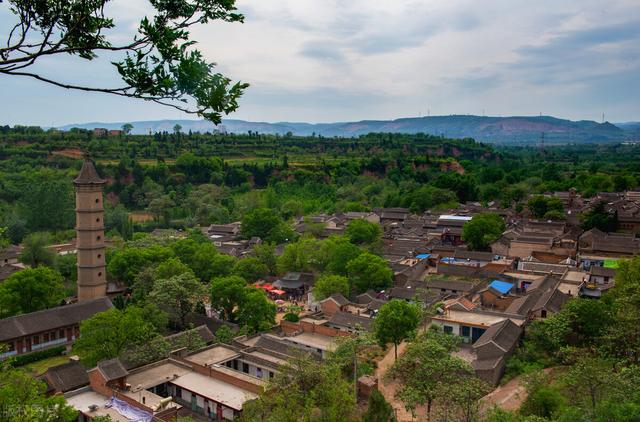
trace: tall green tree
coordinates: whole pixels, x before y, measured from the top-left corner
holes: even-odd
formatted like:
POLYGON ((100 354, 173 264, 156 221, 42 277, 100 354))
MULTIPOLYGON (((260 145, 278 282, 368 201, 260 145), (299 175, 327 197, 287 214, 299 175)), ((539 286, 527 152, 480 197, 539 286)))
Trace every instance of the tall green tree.
POLYGON ((382 394, 378 389, 374 389, 369 397, 367 410, 363 417, 363 422, 396 422, 394 410, 392 406, 387 402, 382 394))
POLYGON ((178 320, 181 328, 185 328, 186 324, 185 318, 188 314, 194 311, 197 303, 203 301, 206 295, 206 288, 190 271, 179 275, 175 275, 167 279, 161 279, 157 281, 149 294, 149 299, 159 307, 168 309, 168 311, 174 313, 178 320))
POLYGON ((380 241, 382 234, 382 228, 378 224, 362 219, 353 219, 347 226, 345 234, 354 244, 363 245, 361 244, 370 245, 376 244, 380 241))
POLYGON ((394 346, 395 359, 397 360, 397 347, 401 342, 414 336, 421 319, 421 312, 419 306, 415 304, 411 304, 403 300, 394 299, 383 305, 380 309, 374 321, 374 335, 382 347, 391 342, 394 346))
POLYGON ((274 210, 266 208, 258 208, 245 214, 242 220, 241 232, 244 238, 250 238, 255 236, 259 237, 263 240, 270 242, 280 243, 291 240, 296 236, 292 229, 274 210))
POLYGON ((210 288, 210 300, 212 309, 218 310, 221 314, 222 318, 227 321, 235 322, 236 318, 235 310, 243 303, 245 297, 247 284, 245 280, 238 276, 217 277, 211 281, 210 288))
POLYGON ((462 238, 472 250, 487 250, 493 242, 494 242, 501 236, 505 229, 505 225, 504 221, 499 215, 491 213, 484 213, 475 216, 463 225, 462 234, 462 238))
POLYGON ((87 366, 91 367, 96 365, 101 360, 116 357, 128 347, 134 347, 148 343, 158 336, 156 328, 145 319, 143 310, 135 306, 129 306, 122 311, 115 308, 99 313, 84 321, 80 324, 80 338, 74 343, 74 348, 82 357, 87 366))
POLYGON ((314 285, 313 292, 315 299, 322 300, 336 293, 338 293, 348 298, 349 296, 349 282, 347 278, 342 276, 336 275, 325 274, 318 279, 314 285))
POLYGON ((42 232, 29 234, 23 241, 23 249, 20 255, 20 261, 32 267, 36 267, 42 265, 52 267, 55 265, 56 257, 56 253, 48 247, 51 243, 51 237, 48 233, 42 232))
POLYGON ((589 230, 595 228, 604 232, 615 232, 618 228, 618 219, 616 211, 609 212, 606 208, 606 205, 604 201, 600 201, 581 216, 582 228, 585 230, 589 230))
POLYGON ((61 304, 66 295, 62 277, 57 271, 46 267, 36 267, 38 268, 25 269, 17 272, 8 277, 4 282, 0 284, 0 315, 4 317, 47 309, 61 304))
POLYGON ((418 406, 426 405, 428 418, 430 419, 433 403, 440 399, 449 399, 452 391, 457 388, 463 377, 475 376, 470 364, 451 354, 457 347, 455 339, 442 333, 428 332, 417 337, 415 341, 409 344, 404 355, 398 359, 389 372, 389 376, 400 381, 400 387, 396 394, 405 404, 406 408, 414 413, 418 406))
POLYGON ((267 276, 269 273, 269 269, 258 257, 246 257, 235 262, 232 273, 245 279, 247 282, 252 283, 267 276))
POLYGON ((347 263, 347 272, 349 280, 355 291, 359 292, 363 292, 369 289, 373 289, 379 291, 388 288, 392 283, 393 272, 389 267, 388 262, 376 255, 369 253, 363 253, 347 263))
POLYGON ((251 287, 247 287, 242 301, 237 312, 237 320, 239 324, 247 328, 250 333, 261 331, 265 331, 271 328, 275 325, 276 305, 268 298, 263 290, 251 287))

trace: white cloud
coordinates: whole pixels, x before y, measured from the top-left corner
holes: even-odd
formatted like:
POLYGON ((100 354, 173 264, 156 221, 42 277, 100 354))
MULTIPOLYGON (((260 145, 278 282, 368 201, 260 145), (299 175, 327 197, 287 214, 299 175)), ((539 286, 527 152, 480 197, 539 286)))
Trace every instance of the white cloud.
MULTIPOLYGON (((214 23, 194 30, 193 34, 206 57, 219 63, 219 69, 232 78, 248 82, 252 85, 234 117, 257 120, 338 121, 373 118, 392 118, 426 113, 429 107, 432 114, 468 113, 501 115, 546 113, 576 119, 587 118, 596 119, 603 111, 614 120, 640 119, 640 105, 630 93, 639 91, 640 55, 638 8, 636 0, 599 1, 589 0, 524 2, 509 0, 476 1, 472 0, 282 0, 277 2, 260 0, 238 0, 238 8, 247 15, 245 24, 214 23)), ((127 102, 126 115, 117 108, 102 111, 92 120, 164 117, 175 114, 144 103, 132 104, 127 102)), ((131 30, 141 15, 149 11, 147 2, 115 0, 112 11, 131 30)), ((82 96, 74 96, 68 108, 86 114, 82 96)), ((74 72, 65 67, 64 74, 75 78, 74 72)), ((107 67, 99 71, 108 78, 107 67)), ((7 84, 0 76, 0 89, 7 84)))

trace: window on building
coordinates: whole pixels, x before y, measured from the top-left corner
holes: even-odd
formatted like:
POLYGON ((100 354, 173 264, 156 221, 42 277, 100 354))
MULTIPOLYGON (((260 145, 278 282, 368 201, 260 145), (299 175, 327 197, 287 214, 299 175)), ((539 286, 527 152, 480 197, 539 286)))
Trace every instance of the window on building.
POLYGON ((249 365, 247 363, 243 362, 242 365, 242 371, 246 373, 249 373, 249 365))
POLYGON ((96 198, 95 201, 96 204, 100 202, 100 199, 98 198, 96 198))
POLYGON ((46 333, 45 332, 43 341, 44 343, 49 342, 49 335, 50 334, 46 333))
POLYGON ((270 371, 269 372, 269 378, 273 378, 274 376, 274 372, 270 371))
POLYGON ((15 350, 15 343, 11 342, 9 343, 8 344, 8 352, 11 352, 15 350))
POLYGON ((262 369, 258 367, 256 370, 256 375, 258 378, 262 378, 263 377, 263 373, 262 369))
POLYGON ((453 333, 453 328, 452 326, 444 325, 443 328, 444 333, 451 334, 453 333))
POLYGON ((546 318, 547 316, 547 311, 543 309, 542 311, 541 309, 541 318, 546 318))
POLYGON ((98 277, 102 276, 102 272, 98 272, 98 277))
POLYGON ((98 254, 97 257, 99 259, 103 256, 100 254, 98 254))
POLYGON ((96 222, 100 222, 100 218, 96 218, 96 222))
POLYGON ((461 335, 464 337, 469 337, 471 336, 471 332, 470 327, 466 326, 462 326, 461 329, 461 335))
POLYGON ((59 337, 60 339, 65 338, 65 331, 63 330, 59 330, 59 337))
POLYGON ((101 238, 101 236, 99 235, 95 238, 98 240, 102 239, 101 238))
POLYGON ((34 336, 32 340, 32 341, 34 345, 38 345, 40 342, 40 336, 34 336))

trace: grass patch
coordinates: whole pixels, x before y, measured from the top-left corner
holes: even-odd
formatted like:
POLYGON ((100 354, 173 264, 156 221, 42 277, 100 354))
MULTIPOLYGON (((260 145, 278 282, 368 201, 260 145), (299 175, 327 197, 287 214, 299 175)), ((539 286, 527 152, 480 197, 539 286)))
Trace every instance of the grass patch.
POLYGON ((34 362, 25 365, 21 368, 26 371, 31 375, 35 377, 43 374, 48 368, 66 363, 70 360, 68 355, 61 355, 47 358, 34 362))

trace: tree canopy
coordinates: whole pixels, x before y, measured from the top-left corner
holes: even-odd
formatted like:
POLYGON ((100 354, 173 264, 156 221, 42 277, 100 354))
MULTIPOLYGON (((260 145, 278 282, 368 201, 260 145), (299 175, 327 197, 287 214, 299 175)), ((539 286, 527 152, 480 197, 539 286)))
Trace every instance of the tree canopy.
POLYGON ((491 213, 477 214, 469 221, 463 225, 462 238, 472 250, 485 250, 489 248, 491 244, 501 236, 505 229, 505 225, 504 221, 499 215, 491 213))
POLYGON ((397 360, 397 347, 401 342, 414 336, 421 319, 421 310, 417 304, 411 304, 403 300, 393 299, 381 307, 374 321, 374 335, 382 347, 391 342, 394 346, 395 357, 397 360))
POLYGON ((56 306, 61 305, 66 295, 66 291, 63 284, 63 277, 56 271, 46 267, 38 267, 24 269, 13 274, 0 284, 0 315, 2 318, 19 314, 28 313, 50 308, 56 306))
POLYGON ((80 337, 75 343, 73 347, 82 357, 87 366, 91 367, 101 360, 116 357, 127 348, 146 344, 158 336, 157 328, 145 318, 144 310, 135 306, 129 306, 122 311, 116 308, 96 314, 90 318, 82 322, 80 326, 80 337))
POLYGON ((389 267, 387 261, 376 255, 369 253, 363 253, 347 263, 347 272, 349 280, 355 291, 360 292, 364 292, 369 289, 373 289, 377 291, 385 289, 391 285, 393 273, 389 267))
POLYGON ((349 281, 347 277, 336 275, 326 274, 319 278, 314 285, 313 292, 315 299, 322 300, 336 293, 342 294, 344 297, 349 298, 349 281))

